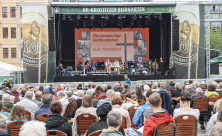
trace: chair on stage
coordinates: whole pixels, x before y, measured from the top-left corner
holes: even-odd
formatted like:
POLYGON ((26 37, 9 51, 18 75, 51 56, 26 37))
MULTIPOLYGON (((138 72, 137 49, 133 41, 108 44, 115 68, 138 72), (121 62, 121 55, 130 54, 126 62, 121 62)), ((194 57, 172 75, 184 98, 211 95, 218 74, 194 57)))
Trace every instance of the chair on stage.
POLYGON ((65 134, 65 133, 58 130, 47 130, 49 131, 45 131, 47 132, 47 136, 67 136, 67 134, 65 134))
POLYGON ((176 125, 170 122, 166 122, 168 123, 161 124, 157 126, 154 128, 154 132, 153 136, 175 136, 176 129, 176 125))
POLYGON ((29 111, 25 110, 25 118, 29 121, 31 121, 31 113, 29 111))
POLYGON ((12 136, 19 136, 20 129, 25 122, 23 121, 15 121, 13 122, 8 124, 7 127, 7 133, 12 136))
POLYGON ((94 132, 90 134, 88 135, 90 136, 99 136, 102 132, 102 130, 98 130, 94 132))
POLYGON ((192 115, 179 115, 181 116, 177 116, 175 119, 176 127, 176 136, 197 136, 198 128, 198 122, 196 117, 192 115))
POLYGON ((45 114, 40 114, 36 117, 36 121, 37 120, 41 122, 43 122, 48 118, 50 114, 49 114, 43 113, 45 114))

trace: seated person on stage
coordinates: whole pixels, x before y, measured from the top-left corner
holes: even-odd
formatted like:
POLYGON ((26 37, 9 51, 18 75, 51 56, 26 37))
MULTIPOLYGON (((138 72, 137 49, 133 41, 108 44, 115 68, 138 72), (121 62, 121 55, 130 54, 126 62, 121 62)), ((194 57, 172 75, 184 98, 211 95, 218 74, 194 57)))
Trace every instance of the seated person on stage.
POLYGON ((81 71, 81 62, 79 61, 77 65, 78 72, 79 71, 81 71))
POLYGON ((63 68, 63 66, 64 65, 60 64, 57 69, 61 72, 63 72, 66 77, 67 74, 67 70, 63 68))

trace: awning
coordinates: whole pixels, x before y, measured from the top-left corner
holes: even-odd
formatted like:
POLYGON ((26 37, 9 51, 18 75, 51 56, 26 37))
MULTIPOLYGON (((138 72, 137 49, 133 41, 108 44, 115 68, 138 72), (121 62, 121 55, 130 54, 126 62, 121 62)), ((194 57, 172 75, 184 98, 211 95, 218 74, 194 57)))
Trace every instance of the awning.
POLYGON ((86 2, 88 3, 82 2, 52 2, 51 5, 53 8, 53 13, 56 14, 97 14, 101 15, 108 14, 138 14, 157 13, 174 13, 174 8, 175 10, 176 3, 172 2, 167 2, 163 3, 157 2, 86 2))
POLYGON ((222 63, 222 56, 217 57, 212 59, 210 59, 210 64, 222 63))

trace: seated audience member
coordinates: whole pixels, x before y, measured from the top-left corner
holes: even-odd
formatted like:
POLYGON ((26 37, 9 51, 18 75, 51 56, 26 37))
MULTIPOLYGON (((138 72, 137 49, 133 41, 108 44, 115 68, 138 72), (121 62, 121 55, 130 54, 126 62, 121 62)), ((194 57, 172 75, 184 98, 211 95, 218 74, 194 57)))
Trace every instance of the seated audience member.
POLYGON ((158 92, 159 91, 158 86, 158 84, 153 84, 153 90, 151 91, 156 92, 158 92))
POLYGON ((33 92, 29 91, 27 91, 25 95, 25 98, 21 101, 20 101, 14 105, 20 105, 24 107, 25 109, 26 110, 30 112, 31 114, 31 119, 34 120, 35 118, 35 112, 39 109, 37 104, 33 102, 32 101, 33 96, 33 92))
POLYGON ((39 86, 38 91, 41 91, 44 95, 44 87, 43 86, 39 86))
POLYGON ((135 102, 135 104, 139 105, 138 102, 138 98, 136 94, 132 94, 134 95, 131 95, 131 99, 135 102))
POLYGON ((100 136, 123 136, 123 134, 118 131, 121 126, 122 122, 122 116, 120 112, 116 110, 113 110, 109 112, 107 116, 107 121, 108 129, 103 129, 102 134, 101 132, 100 136))
POLYGON ((125 100, 126 98, 125 103, 122 104, 121 107, 126 110, 128 110, 129 107, 134 106, 139 106, 135 101, 130 98, 132 97, 131 93, 127 93, 125 96, 125 100))
POLYGON ((0 95, 4 95, 5 94, 6 86, 4 85, 2 85, 2 92, 1 90, 0 95))
POLYGON ((121 96, 120 92, 115 92, 115 96, 117 96, 121 97, 121 96))
POLYGON ((131 121, 130 116, 128 111, 122 108, 121 107, 121 106, 123 102, 122 98, 118 96, 115 96, 112 100, 112 105, 113 105, 112 109, 115 110, 117 110, 121 112, 122 116, 126 117, 126 120, 127 128, 130 127, 131 127, 131 121))
POLYGON ((45 114, 43 113, 51 114, 50 109, 50 105, 53 99, 53 95, 51 94, 44 94, 43 97, 43 104, 35 113, 35 118, 40 114, 45 114))
MULTIPOLYGON (((135 95, 136 94, 138 99, 143 100, 145 100, 145 98, 143 94, 142 89, 141 87, 137 87, 135 91, 135 95)), ((144 87, 144 91, 146 91, 146 93, 149 91, 147 87, 149 87, 145 85, 144 87)))
POLYGON ((113 89, 112 88, 109 84, 107 87, 107 90, 113 89))
POLYGON ((216 89, 216 91, 219 95, 219 93, 222 94, 222 81, 220 84, 219 82, 218 89, 216 89))
POLYGON ((172 109, 171 104, 172 102, 171 97, 165 89, 165 85, 164 84, 160 84, 160 90, 156 93, 159 93, 161 97, 162 101, 162 108, 167 110, 171 115, 172 113, 172 109))
POLYGON ((28 122, 28 121, 25 117, 25 111, 24 107, 20 105, 18 105, 14 106, 14 107, 10 113, 8 117, 7 124, 8 126, 8 124, 13 122, 16 121, 21 121, 28 122))
POLYGON ((47 135, 46 130, 45 123, 43 122, 35 121, 31 121, 26 123, 21 127, 20 131, 19 136, 45 136, 47 135))
POLYGON ((210 95, 219 95, 216 91, 216 90, 215 86, 211 83, 210 83, 207 88, 208 88, 208 92, 205 94, 208 98, 210 95))
POLYGON ((10 104, 10 94, 7 94, 7 93, 3 95, 3 107, 9 109, 11 111, 14 106, 11 102, 10 104))
POLYGON ((68 123, 66 119, 61 116, 61 114, 63 110, 61 103, 58 101, 54 101, 50 104, 50 108, 51 114, 45 121, 46 125, 45 124, 46 128, 46 131, 51 130, 58 130, 64 132, 68 136, 72 136, 72 128, 70 124, 68 123))
POLYGON ((148 92, 152 92, 152 93, 147 93, 145 99, 146 99, 146 103, 137 108, 137 109, 134 115, 133 120, 134 125, 139 125, 139 128, 143 127, 142 126, 142 124, 141 113, 145 110, 150 108, 149 98, 148 100, 149 97, 153 92, 154 91, 150 91, 148 92))
POLYGON ((170 83, 168 79, 166 82, 165 88, 170 89, 172 95, 173 89, 173 87, 169 85, 170 83))
POLYGON ((13 87, 12 90, 11 95, 17 97, 18 97, 19 94, 16 87, 13 87))
POLYGON ((119 83, 117 82, 115 83, 115 87, 114 91, 117 92, 122 92, 122 88, 121 88, 119 83))
POLYGON ((31 100, 39 106, 37 107, 41 107, 43 104, 41 98, 42 100, 42 94, 44 94, 40 91, 37 91, 35 94, 35 99, 33 100, 31 100))
POLYGON ((154 128, 159 125, 162 124, 166 123, 167 122, 171 122, 175 124, 174 118, 166 111, 164 112, 162 111, 161 106, 162 101, 159 93, 154 93, 150 95, 149 98, 150 107, 151 107, 154 113, 154 114, 149 117, 145 122, 143 132, 143 136, 153 136, 154 128))
POLYGON ((73 100, 75 99, 72 97, 73 92, 72 94, 72 91, 69 91, 65 94, 67 94, 67 97, 69 102, 73 100))
POLYGON ((115 95, 115 91, 111 89, 107 91, 106 96, 108 98, 100 100, 99 100, 97 104, 97 109, 99 107, 104 103, 109 102, 112 106, 111 101, 114 97, 115 95))
POLYGON ((0 113, 0 136, 10 136, 6 131, 5 133, 5 129, 7 129, 7 117, 4 115, 0 113))
POLYGON ((121 92, 121 96, 128 93, 132 93, 129 91, 129 86, 130 85, 126 84, 125 83, 124 88, 121 92))
POLYGON ((1 113, 7 117, 9 116, 9 113, 7 112, 3 112, 3 103, 4 102, 0 101, 0 113, 1 113))
POLYGON ((26 92, 26 89, 24 88, 22 89, 21 90, 21 94, 19 98, 21 102, 23 100, 26 92))
POLYGON ((83 90, 79 90, 77 93, 77 97, 78 96, 75 102, 76 102, 76 103, 79 109, 81 107, 82 103, 82 96, 84 95, 84 91, 83 90))
POLYGON ((195 99, 199 97, 203 97, 207 98, 208 97, 204 95, 202 89, 201 88, 197 88, 196 90, 196 94, 194 94, 192 95, 190 104, 193 109, 194 101, 195 99))
POLYGON ((97 106, 98 100, 93 98, 93 94, 94 90, 93 89, 89 89, 86 91, 86 95, 87 93, 92 99, 93 107, 96 108, 97 108, 97 106))
POLYGON ((192 89, 191 85, 186 85, 185 88, 185 90, 191 94, 192 92, 192 94, 195 93, 196 93, 195 90, 192 89))
POLYGON ((73 136, 75 136, 77 134, 76 121, 78 116, 85 113, 88 113, 92 115, 96 116, 96 122, 99 118, 97 116, 96 111, 97 109, 92 106, 92 101, 91 97, 87 94, 85 94, 84 96, 83 94, 82 101, 82 107, 78 108, 75 114, 75 116, 73 122, 72 128, 73 136))
POLYGON ((92 88, 95 92, 96 86, 97 85, 93 84, 90 86, 92 87, 91 90, 92 88))
MULTIPOLYGON (((146 94, 149 90, 150 92, 150 87, 147 85, 145 85, 143 86, 144 90, 143 88, 144 92, 143 95, 146 96, 146 94)), ((139 88, 141 88, 140 86, 139 88)))
POLYGON ((93 95, 99 95, 100 94, 102 90, 101 86, 97 86, 95 90, 93 95))
POLYGON ((49 93, 52 93, 50 94, 55 95, 55 91, 54 93, 52 86, 49 86, 49 93))
POLYGON ((182 91, 182 89, 180 89, 180 85, 181 84, 177 83, 175 85, 175 90, 173 90, 172 95, 172 97, 179 97, 182 91))
POLYGON ((57 93, 59 100, 58 100, 62 105, 63 110, 61 114, 63 116, 66 109, 66 105, 67 106, 69 102, 67 98, 66 100, 65 93, 61 91, 60 91, 57 93))
POLYGON ((175 84, 172 80, 168 81, 171 83, 168 84, 172 87, 176 86, 175 85, 175 84))
MULTIPOLYGON (((107 115, 112 109, 112 107, 110 103, 105 103, 101 105, 96 111, 98 117, 100 117, 100 120, 90 125, 90 126, 87 132, 86 131, 86 136, 87 136, 93 132, 94 132, 98 130, 102 130, 106 128, 108 128, 107 121, 107 115)), ((120 127, 118 131, 121 132, 124 136, 125 134, 125 133, 122 127, 120 127)))
POLYGON ((97 99, 99 100, 99 97, 104 96, 106 96, 107 89, 105 84, 102 85, 101 93, 99 94, 97 99))
POLYGON ((221 135, 222 131, 221 127, 222 123, 222 110, 221 108, 218 112, 216 119, 217 120, 213 122, 211 126, 211 129, 209 131, 209 136, 217 136, 221 135))
POLYGON ((11 95, 10 98, 10 103, 12 104, 16 103, 15 98, 16 97, 11 95))

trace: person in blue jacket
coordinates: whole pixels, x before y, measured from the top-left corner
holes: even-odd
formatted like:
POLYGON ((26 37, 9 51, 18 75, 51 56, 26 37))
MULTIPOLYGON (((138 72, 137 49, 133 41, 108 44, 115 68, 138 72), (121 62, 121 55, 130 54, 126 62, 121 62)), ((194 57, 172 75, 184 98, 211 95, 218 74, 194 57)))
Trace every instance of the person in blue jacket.
POLYGON ((125 80, 125 84, 128 84, 130 88, 131 84, 131 80, 129 79, 127 74, 125 75, 124 76, 125 80))

